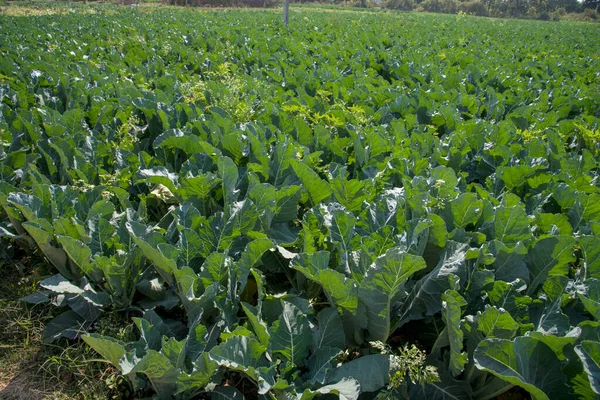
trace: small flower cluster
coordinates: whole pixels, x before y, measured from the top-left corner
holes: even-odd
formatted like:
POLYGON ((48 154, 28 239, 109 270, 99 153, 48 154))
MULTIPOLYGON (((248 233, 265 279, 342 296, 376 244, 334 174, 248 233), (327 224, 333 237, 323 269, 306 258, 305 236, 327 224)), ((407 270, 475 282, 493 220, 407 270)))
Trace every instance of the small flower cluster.
POLYGON ((379 341, 369 343, 382 354, 389 354, 390 358, 390 382, 387 389, 394 389, 399 387, 406 382, 407 377, 412 383, 422 385, 439 381, 439 377, 436 367, 429 365, 424 365, 426 360, 426 354, 413 344, 409 346, 405 345, 397 349, 399 354, 394 354, 390 346, 379 341))

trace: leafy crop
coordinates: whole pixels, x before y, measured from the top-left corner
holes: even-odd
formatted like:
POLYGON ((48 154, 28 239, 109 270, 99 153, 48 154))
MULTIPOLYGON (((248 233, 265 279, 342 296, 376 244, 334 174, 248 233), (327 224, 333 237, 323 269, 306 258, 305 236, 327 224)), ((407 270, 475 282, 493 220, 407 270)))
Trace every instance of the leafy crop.
POLYGON ((274 13, 201 13, 172 10, 149 12, 98 7, 104 12, 28 18, 0 17, 0 194, 2 239, 44 254, 58 274, 41 281, 41 291, 25 299, 31 303, 51 302, 65 311, 46 326, 47 341, 81 338, 129 379, 137 393, 154 393, 159 399, 232 398, 310 399, 329 394, 343 399, 370 398, 491 399, 517 386, 538 399, 594 398, 600 395, 600 199, 597 134, 600 103, 597 80, 600 33, 595 26, 398 14, 296 12, 292 28, 284 31, 274 13), (127 342, 93 333, 96 319, 106 312, 125 312, 135 322, 139 339, 127 342))

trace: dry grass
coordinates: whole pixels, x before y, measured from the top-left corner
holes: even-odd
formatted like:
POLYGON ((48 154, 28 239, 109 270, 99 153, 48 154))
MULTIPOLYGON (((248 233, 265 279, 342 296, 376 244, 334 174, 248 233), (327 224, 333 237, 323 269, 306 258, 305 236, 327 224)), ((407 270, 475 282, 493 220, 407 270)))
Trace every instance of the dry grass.
MULTIPOLYGON (((106 384, 107 379, 116 377, 116 371, 106 363, 97 362, 98 355, 82 343, 71 343, 63 342, 58 345, 43 344, 43 326, 58 313, 51 305, 41 305, 31 306, 19 300, 37 289, 38 283, 48 272, 52 272, 42 258, 14 257, 19 261, 0 259, 0 337, 0 400, 15 400, 104 399, 111 398, 111 391, 106 384)), ((0 246, 6 245, 0 241, 0 246)))
POLYGON ((15 349, 2 357, 2 367, 0 367, 0 399, 5 400, 21 400, 29 399, 34 400, 47 398, 51 393, 45 391, 45 383, 43 377, 39 374, 40 366, 40 361, 38 358, 39 348, 35 347, 31 347, 26 349, 15 349))
POLYGON ((2 329, 0 333, 0 399, 41 399, 45 398, 43 377, 39 374, 41 361, 38 356, 41 351, 41 340, 44 323, 51 316, 50 311, 39 307, 29 309, 18 300, 17 296, 24 294, 28 291, 23 284, 23 278, 18 278, 20 274, 16 270, 11 272, 9 263, 4 263, 1 270, 3 276, 7 277, 0 286, 0 325, 2 329))

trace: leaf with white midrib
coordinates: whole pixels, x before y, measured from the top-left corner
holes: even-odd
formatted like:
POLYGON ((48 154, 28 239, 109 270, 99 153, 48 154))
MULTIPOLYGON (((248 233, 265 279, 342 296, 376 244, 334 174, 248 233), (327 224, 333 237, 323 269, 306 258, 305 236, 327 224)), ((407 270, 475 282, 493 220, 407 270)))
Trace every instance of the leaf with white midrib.
POLYGON ((332 361, 341 353, 341 349, 329 347, 324 347, 313 353, 308 362, 308 378, 313 385, 318 382, 322 384, 325 382, 327 372, 332 368, 332 361))
POLYGON ((398 248, 392 248, 383 256, 379 257, 369 270, 359 289, 359 295, 369 312, 368 328, 371 339, 385 342, 391 332, 391 310, 393 301, 401 292, 401 287, 411 275, 420 270, 426 268, 426 263, 422 257, 409 254, 398 248))
POLYGON ((345 344, 345 339, 344 335, 340 335, 340 332, 343 332, 343 324, 336 308, 330 307, 323 310, 317 315, 318 327, 313 330, 313 351, 327 346, 332 347, 343 348, 345 344))
POLYGON ((312 337, 310 327, 305 315, 295 306, 289 302, 285 302, 282 314, 274 324, 270 331, 271 339, 271 350, 282 355, 294 364, 302 363, 308 355, 312 337))

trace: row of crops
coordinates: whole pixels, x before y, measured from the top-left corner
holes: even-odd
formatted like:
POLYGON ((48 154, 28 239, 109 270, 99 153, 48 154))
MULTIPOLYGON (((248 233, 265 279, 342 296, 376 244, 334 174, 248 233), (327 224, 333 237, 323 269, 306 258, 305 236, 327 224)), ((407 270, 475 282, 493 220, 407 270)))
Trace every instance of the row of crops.
POLYGON ((50 302, 64 311, 45 326, 45 341, 83 340, 128 378, 135 395, 169 399, 301 399, 493 399, 506 392, 538 399, 594 399, 600 394, 600 128, 600 26, 580 24, 528 22, 411 14, 295 11, 288 31, 274 12, 206 12, 98 7, 94 13, 0 18, 0 243, 43 254, 57 274, 40 282, 40 291, 24 299, 35 304, 50 302), (138 328, 134 342, 93 333, 98 320, 113 312, 131 319, 138 328))

